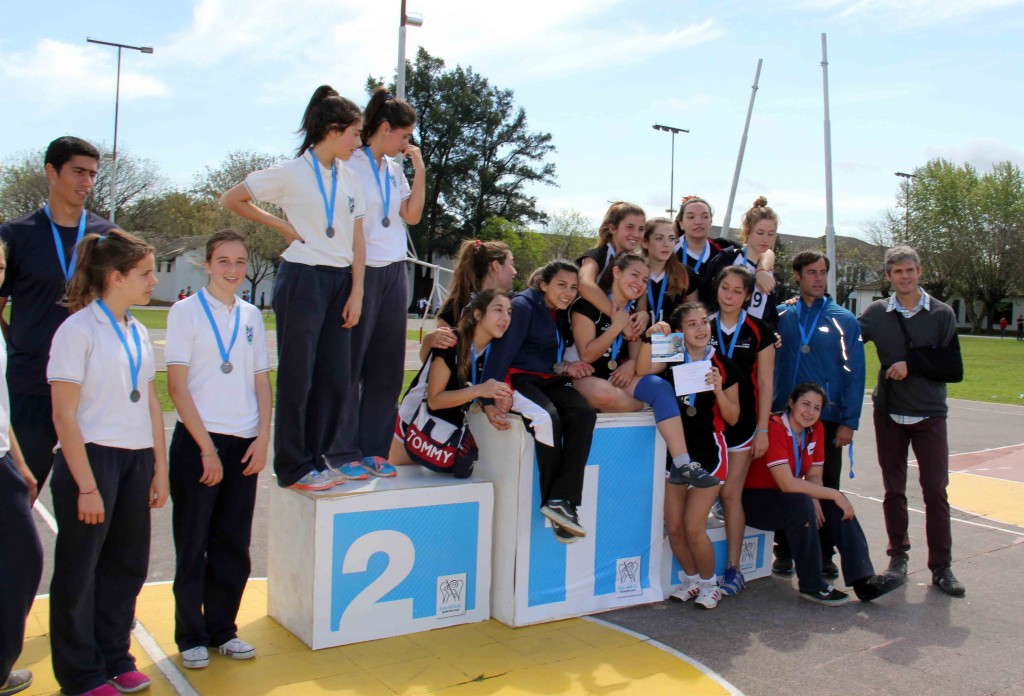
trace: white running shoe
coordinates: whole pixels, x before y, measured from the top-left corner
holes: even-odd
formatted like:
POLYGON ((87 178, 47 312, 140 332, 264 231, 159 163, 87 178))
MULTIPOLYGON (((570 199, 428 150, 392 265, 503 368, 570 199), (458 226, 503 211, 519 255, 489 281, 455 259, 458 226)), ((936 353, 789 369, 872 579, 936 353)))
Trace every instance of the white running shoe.
POLYGON ((203 646, 197 646, 181 652, 184 667, 191 669, 196 669, 208 667, 209 662, 209 656, 207 647, 203 646))
POLYGON ((700 608, 709 610, 715 608, 721 598, 720 587, 716 584, 705 584, 700 586, 698 595, 695 601, 695 605, 700 608))
POLYGON ((698 582, 694 581, 689 581, 684 578, 682 586, 678 589, 669 595, 669 600, 678 603, 685 603, 697 597, 700 590, 700 586, 698 582))
POLYGON ((236 637, 219 646, 218 650, 221 655, 228 656, 233 659, 240 660, 249 659, 256 656, 256 648, 252 645, 236 637))

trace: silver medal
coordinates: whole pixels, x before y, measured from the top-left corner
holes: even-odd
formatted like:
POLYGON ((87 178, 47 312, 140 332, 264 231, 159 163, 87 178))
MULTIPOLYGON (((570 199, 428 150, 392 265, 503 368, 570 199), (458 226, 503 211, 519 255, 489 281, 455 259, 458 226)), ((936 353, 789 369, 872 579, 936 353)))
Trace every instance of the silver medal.
POLYGON ((391 222, 389 217, 388 216, 384 216, 381 221, 382 226, 386 228, 390 226, 391 222))
POLYGON ((569 363, 565 361, 559 361, 553 367, 554 374, 561 375, 567 370, 569 363))
POLYGON ((135 403, 139 402, 141 398, 141 394, 139 390, 135 389, 130 392, 129 397, 131 402, 135 403))
POLYGON ((608 366, 611 371, 613 371, 617 369, 619 365, 617 361, 613 359, 608 361, 608 366))
POLYGON ((335 231, 333 225, 329 225, 326 229, 325 233, 327 238, 333 238, 335 235, 335 231))
POLYGON ((226 361, 221 364, 220 368, 223 373, 227 374, 231 373, 233 369, 233 365, 230 361, 226 361))

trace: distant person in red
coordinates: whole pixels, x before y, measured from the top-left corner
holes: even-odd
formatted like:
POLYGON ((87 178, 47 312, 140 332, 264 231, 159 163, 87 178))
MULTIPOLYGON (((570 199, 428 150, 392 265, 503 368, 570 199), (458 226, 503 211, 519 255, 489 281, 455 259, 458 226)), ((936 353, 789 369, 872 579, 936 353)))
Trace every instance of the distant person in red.
POLYGON ((1000 334, 1000 338, 1005 337, 1006 329, 1008 325, 1008 320, 1004 317, 999 320, 1000 334))
POLYGON ((185 289, 181 289, 178 294, 177 299, 180 301, 186 299, 186 296, 185 289))

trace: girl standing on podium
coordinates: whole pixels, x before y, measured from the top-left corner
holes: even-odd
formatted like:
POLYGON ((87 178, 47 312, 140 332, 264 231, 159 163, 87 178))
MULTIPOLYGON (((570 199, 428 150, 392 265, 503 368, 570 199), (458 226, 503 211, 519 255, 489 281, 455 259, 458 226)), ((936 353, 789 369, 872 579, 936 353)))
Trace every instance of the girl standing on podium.
POLYGON ((357 397, 356 379, 352 371, 352 328, 358 324, 362 312, 366 250, 363 232, 364 200, 357 176, 344 163, 361 145, 362 114, 357 106, 326 85, 316 89, 304 113, 301 129, 304 138, 295 158, 254 173, 221 196, 221 204, 236 214, 278 230, 290 246, 283 252, 271 302, 276 316, 279 360, 276 401, 274 469, 280 486, 318 491, 328 489, 349 479, 367 478, 352 426, 343 420, 357 397), (257 201, 281 206, 287 219, 279 218, 256 206, 257 201))
POLYGON ((148 687, 150 679, 137 670, 129 649, 136 599, 147 577, 150 542, 150 509, 163 507, 169 493, 162 410, 154 386, 154 358, 147 331, 128 311, 132 305, 148 305, 155 284, 153 247, 131 235, 114 228, 104 237, 88 234, 76 248, 77 262, 64 301, 73 314, 61 325, 53 338, 47 372, 53 395, 53 417, 59 441, 55 454, 51 486, 55 517, 58 523, 50 601, 50 635, 54 673, 64 693, 112 693, 111 685, 126 693, 148 687))
POLYGON ((173 510, 172 523, 177 562, 174 584, 175 606, 175 640, 186 668, 207 667, 210 647, 236 660, 254 657, 257 649, 237 636, 236 617, 251 567, 249 551, 258 475, 266 463, 272 409, 269 364, 263 318, 258 308, 235 296, 246 276, 248 250, 243 236, 229 229, 212 235, 206 245, 207 286, 169 309, 165 350, 169 391, 179 417, 171 440, 169 463, 173 510))

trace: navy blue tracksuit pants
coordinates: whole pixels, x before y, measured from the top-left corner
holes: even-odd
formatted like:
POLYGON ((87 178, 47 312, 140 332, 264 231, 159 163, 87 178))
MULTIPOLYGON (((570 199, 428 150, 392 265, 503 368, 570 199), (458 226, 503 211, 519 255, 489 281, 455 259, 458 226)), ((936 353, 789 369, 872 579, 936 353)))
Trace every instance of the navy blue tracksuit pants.
POLYGON ((288 487, 314 469, 323 470, 322 455, 329 454, 344 462, 360 459, 352 423, 343 423, 343 411, 355 396, 351 362, 351 330, 343 328, 342 312, 351 290, 351 269, 330 266, 313 266, 283 261, 277 273, 272 304, 276 315, 279 363, 276 395, 274 469, 280 486, 288 487))
MULTIPOLYGON (((759 489, 745 488, 742 500, 748 526, 760 529, 784 531, 794 562, 800 590, 811 592, 824 590, 828 586, 822 577, 822 554, 812 498, 803 494, 783 492, 777 489, 759 489)), ((853 582, 874 575, 866 539, 857 519, 843 520, 841 509, 830 500, 821 500, 820 504, 825 518, 823 528, 828 530, 840 554, 843 574, 847 586, 852 586, 853 582)))
POLYGON ((50 601, 50 633, 54 675, 65 693, 78 694, 99 687, 115 676, 135 670, 135 661, 130 652, 130 634, 137 597, 147 577, 150 545, 150 521, 149 492, 154 474, 153 449, 129 450, 86 443, 86 451, 104 506, 105 516, 102 524, 88 525, 78 520, 78 489, 60 449, 55 455, 51 483, 55 518, 58 523, 50 601))
POLYGON ((0 537, 3 541, 5 559, 0 565, 0 686, 5 682, 22 651, 26 622, 41 576, 43 561, 43 551, 33 520, 27 484, 8 454, 0 458, 0 537))
POLYGON ((251 568, 249 551, 258 475, 242 476, 247 465, 240 462, 254 439, 211 433, 223 467, 223 481, 212 487, 199 482, 203 468, 200 448, 180 421, 175 428, 170 447, 169 467, 173 531, 177 562, 173 588, 175 597, 175 640, 180 652, 199 646, 219 646, 237 636, 236 617, 251 568))

